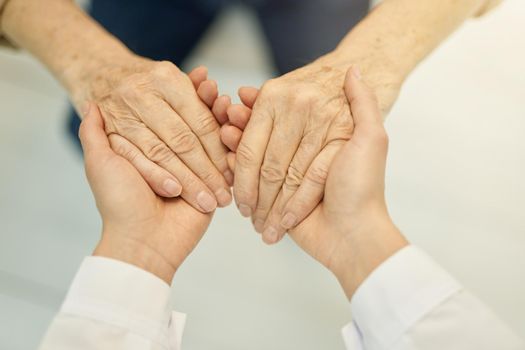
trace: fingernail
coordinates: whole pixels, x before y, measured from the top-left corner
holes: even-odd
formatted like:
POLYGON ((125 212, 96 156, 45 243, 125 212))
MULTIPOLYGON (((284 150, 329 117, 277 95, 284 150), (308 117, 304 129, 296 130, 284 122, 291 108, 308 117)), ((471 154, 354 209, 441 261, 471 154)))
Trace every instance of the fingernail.
POLYGON ((264 226, 264 221, 261 219, 256 219, 254 223, 254 227, 256 231, 256 232, 261 233, 263 232, 264 226))
POLYGON ((266 228, 263 233, 263 237, 267 243, 272 244, 272 243, 276 243, 278 238, 277 235, 277 231, 271 226, 267 228, 266 228))
POLYGON ((286 229, 289 229, 295 226, 297 219, 295 215, 291 213, 286 213, 281 222, 281 226, 286 229))
POLYGON ((168 179, 164 181, 163 187, 166 192, 173 197, 176 197, 180 195, 182 191, 182 186, 177 182, 172 179, 168 179))
POLYGON ((225 189, 220 189, 214 193, 220 206, 222 207, 226 206, 230 204, 232 200, 232 197, 230 191, 225 189))
POLYGON ((234 181, 234 174, 229 170, 228 170, 224 172, 223 175, 225 179, 228 184, 228 185, 232 186, 234 181))
POLYGON ((252 213, 252 211, 250 207, 244 204, 240 204, 239 203, 238 208, 240 212, 243 217, 250 217, 252 213))
POLYGON ((361 80, 362 76, 360 71, 358 67, 354 65, 353 67, 352 65, 351 71, 352 69, 352 73, 356 79, 361 80))
POLYGON ((196 199, 198 204, 204 212, 211 212, 215 210, 217 206, 217 202, 213 196, 204 191, 202 191, 197 195, 196 199))
POLYGON ((91 104, 90 102, 86 102, 83 107, 82 110, 82 117, 86 117, 89 113, 91 108, 91 104))

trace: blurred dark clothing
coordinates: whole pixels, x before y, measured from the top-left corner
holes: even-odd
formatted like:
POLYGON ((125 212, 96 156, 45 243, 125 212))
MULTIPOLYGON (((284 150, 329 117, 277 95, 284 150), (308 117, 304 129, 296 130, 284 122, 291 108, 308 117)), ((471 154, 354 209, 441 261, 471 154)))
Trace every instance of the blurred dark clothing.
MULTIPOLYGON (((240 3, 250 6, 255 11, 269 44, 278 73, 283 74, 300 67, 333 50, 349 30, 367 13, 369 6, 368 0, 92 0, 90 15, 138 55, 157 60, 168 60, 177 65, 181 65, 217 16, 228 5, 240 3)), ((70 112, 69 128, 76 139, 80 120, 74 111, 70 112)))

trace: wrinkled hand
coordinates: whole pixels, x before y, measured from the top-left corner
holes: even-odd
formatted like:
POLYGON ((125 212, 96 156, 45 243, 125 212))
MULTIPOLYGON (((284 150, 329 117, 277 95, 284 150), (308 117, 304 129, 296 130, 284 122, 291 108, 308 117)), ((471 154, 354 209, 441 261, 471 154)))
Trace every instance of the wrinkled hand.
MULTIPOLYGON (((86 88, 89 92, 84 100, 95 101, 99 107, 103 117, 107 134, 120 136, 116 142, 112 137, 112 144, 130 161, 135 164, 134 156, 141 152, 149 161, 147 166, 136 167, 148 181, 158 194, 171 197, 179 195, 195 208, 203 212, 211 212, 218 206, 227 206, 231 201, 229 184, 234 176, 227 167, 226 150, 220 141, 219 126, 208 107, 199 97, 196 91, 196 87, 190 78, 170 62, 155 62, 137 56, 133 56, 111 67, 105 67, 94 76, 90 78, 86 88), (163 177, 151 175, 164 173, 158 169, 163 169, 172 175, 168 184, 163 177), (153 162, 156 170, 152 170, 153 162)), ((195 74, 199 77, 204 73, 201 71, 195 74)))
MULTIPOLYGON (((379 263, 399 249, 408 244, 393 224, 388 213, 384 196, 384 184, 388 139, 375 95, 361 80, 359 71, 353 67, 347 75, 344 90, 350 106, 355 128, 352 138, 343 144, 330 165, 327 176, 324 198, 306 218, 296 227, 290 230, 289 234, 299 246, 318 261, 327 267, 337 276, 349 298, 358 286, 379 263), (364 264, 359 254, 367 255, 364 264)), ((228 107, 230 118, 229 123, 225 123, 221 130, 222 139, 232 152, 229 154, 231 167, 236 167, 235 152, 240 142, 243 131, 250 120, 250 108, 256 101, 258 90, 251 88, 245 88, 240 91, 244 107, 234 106, 228 107)))
MULTIPOLYGON (((254 104, 252 115, 237 149, 235 173, 234 196, 238 207, 244 217, 251 216, 257 231, 262 232, 265 242, 274 243, 281 239, 287 229, 294 227, 306 217, 322 199, 329 167, 335 155, 351 136, 353 131, 353 123, 348 104, 343 91, 344 73, 317 62, 268 82, 261 89, 254 104)), ((241 114, 242 107, 237 106, 237 113, 241 114)))
POLYGON ((103 121, 96 105, 92 103, 80 127, 80 136, 85 156, 86 173, 103 221, 103 233, 102 238, 94 254, 116 259, 136 265, 154 274, 170 283, 176 270, 201 239, 211 220, 212 214, 205 214, 195 209, 182 199, 169 199, 158 196, 151 189, 134 166, 112 150, 104 129, 103 121))

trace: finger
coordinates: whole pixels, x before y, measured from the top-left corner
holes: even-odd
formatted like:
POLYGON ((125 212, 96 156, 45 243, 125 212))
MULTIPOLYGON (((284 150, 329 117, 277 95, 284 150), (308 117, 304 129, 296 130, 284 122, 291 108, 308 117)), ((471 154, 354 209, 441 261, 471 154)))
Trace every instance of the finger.
POLYGON ((212 80, 205 80, 205 81, 201 83, 197 90, 197 93, 201 100, 211 109, 213 105, 218 96, 218 87, 216 82, 212 80))
MULTIPOLYGON (((274 201, 272 205, 264 211, 258 210, 254 215, 254 225, 257 232, 264 233, 264 236, 281 237, 285 231, 280 226, 280 220, 276 222, 275 218, 272 223, 268 221, 269 215, 271 211, 275 212, 281 212, 286 203, 297 190, 301 184, 304 176, 311 164, 322 149, 324 140, 318 137, 316 133, 310 133, 305 135, 302 139, 298 141, 299 146, 292 156, 292 157, 285 165, 285 178, 280 188, 278 193, 274 194, 274 201)), ((268 192, 267 188, 264 193, 268 192)))
POLYGON ((215 117, 220 125, 223 125, 228 122, 228 118, 227 111, 228 108, 231 104, 231 99, 228 95, 224 95, 219 97, 215 100, 215 101, 212 107, 212 112, 215 117))
MULTIPOLYGON (((283 185, 291 163, 301 143, 302 134, 302 130, 290 129, 282 125, 275 125, 273 130, 267 147, 262 166, 261 165, 257 206, 252 216, 256 230, 261 224, 265 222, 270 211, 274 204, 283 185)), ((317 152, 313 153, 310 149, 310 152, 304 152, 313 158, 317 152)), ((310 163, 307 158, 305 160, 306 165, 310 163)))
POLYGON ((304 220, 315 208, 319 204, 323 197, 329 168, 336 155, 345 143, 344 139, 327 144, 308 168, 297 190, 284 187, 282 193, 275 206, 270 213, 264 227, 263 239, 266 243, 271 244, 278 242, 284 236, 285 232, 293 228, 304 220), (269 229, 271 226, 275 231, 269 229))
POLYGON ((169 198, 180 196, 182 190, 182 186, 176 178, 167 171, 148 159, 138 148, 126 139, 119 135, 115 134, 111 134, 109 137, 109 141, 112 149, 119 155, 124 158, 133 165, 157 195, 169 198))
POLYGON ((193 207, 198 210, 204 213, 212 212, 216 208, 217 204, 215 196, 201 180, 180 160, 174 152, 149 129, 143 124, 138 122, 134 122, 127 125, 127 130, 128 140, 139 148, 146 157, 172 174, 181 183, 182 187, 181 197, 193 207))
POLYGON ((194 86, 195 90, 197 90, 202 83, 207 80, 208 72, 208 71, 207 67, 203 66, 199 66, 191 71, 188 75, 194 86))
POLYGON ((359 127, 363 128, 380 126, 382 129, 383 125, 383 122, 376 97, 372 90, 362 81, 359 69, 355 66, 354 66, 348 70, 345 80, 344 90, 350 105, 352 115, 356 129, 359 127))
POLYGON ((229 152, 227 156, 227 160, 230 168, 233 173, 235 169, 235 161, 236 157, 235 153, 231 152, 229 152))
POLYGON ((230 151, 235 152, 237 151, 237 149, 242 137, 242 131, 236 127, 228 124, 227 124, 221 127, 221 141, 228 147, 230 151))
POLYGON ((82 146, 85 158, 91 158, 92 153, 103 153, 114 154, 111 150, 107 136, 104 129, 104 123, 98 107, 95 103, 89 103, 86 107, 86 109, 83 114, 84 117, 79 130, 79 136, 82 146))
POLYGON ((259 93, 259 89, 252 87, 242 87, 238 90, 238 94, 243 104, 247 107, 251 109, 254 107, 257 98, 259 93))
POLYGON ((259 176, 265 153, 272 132, 273 124, 273 118, 262 104, 260 109, 254 109, 252 114, 251 121, 247 126, 237 149, 235 172, 234 197, 237 205, 241 213, 244 217, 250 217, 255 209, 257 204, 259 184, 259 176))
POLYGON ((211 161, 200 143, 198 138, 187 125, 169 105, 164 100, 156 99, 155 102, 137 105, 135 109, 145 123, 177 156, 188 168, 192 169, 193 173, 203 180, 207 186, 214 194, 220 207, 229 205, 232 200, 230 188, 223 175, 219 172, 211 161), (147 105, 147 110, 143 107, 147 105))
MULTIPOLYGON (((196 92, 191 86, 190 79, 173 66, 170 70, 171 74, 168 73, 168 78, 160 78, 164 75, 159 75, 159 86, 159 90, 164 92, 164 97, 173 110, 177 112, 182 119, 197 137, 205 152, 214 165, 219 172, 225 178, 224 182, 228 185, 233 177, 229 169, 226 158, 227 149, 222 143, 220 139, 220 126, 208 107, 200 100, 196 92), (177 89, 173 88, 173 83, 177 83, 177 89)), ((196 168, 189 166, 197 175, 202 167, 202 163, 196 168)), ((177 144, 169 144, 171 148, 177 147, 177 144)), ((207 179, 203 178, 202 179, 208 184, 207 179)))
POLYGON ((243 105, 237 104, 233 104, 227 109, 228 119, 231 124, 235 126, 241 130, 244 130, 250 119, 252 111, 251 109, 243 105))

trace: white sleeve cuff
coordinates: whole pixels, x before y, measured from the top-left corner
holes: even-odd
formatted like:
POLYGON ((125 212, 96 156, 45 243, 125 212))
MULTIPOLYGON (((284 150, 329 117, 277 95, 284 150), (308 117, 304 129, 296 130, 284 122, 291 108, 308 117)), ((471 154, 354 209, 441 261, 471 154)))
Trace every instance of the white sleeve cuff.
POLYGON ((353 322, 343 328, 343 337, 348 349, 387 349, 414 324, 433 309, 455 293, 462 289, 460 284, 426 254, 421 250, 413 246, 409 246, 402 249, 384 262, 363 282, 354 295, 351 301, 351 309, 353 322))
POLYGON ((151 340, 165 344, 170 344, 170 349, 180 349, 181 339, 185 321, 185 314, 173 313, 169 309, 170 286, 156 276, 137 267, 117 260, 101 257, 90 256, 85 258, 75 277, 60 311, 62 313, 106 323, 117 326, 151 340))

